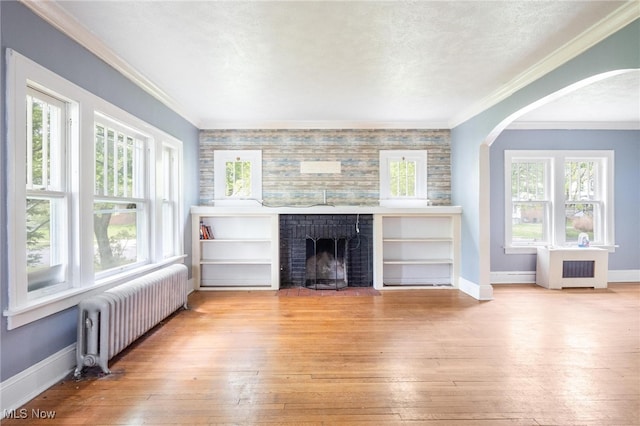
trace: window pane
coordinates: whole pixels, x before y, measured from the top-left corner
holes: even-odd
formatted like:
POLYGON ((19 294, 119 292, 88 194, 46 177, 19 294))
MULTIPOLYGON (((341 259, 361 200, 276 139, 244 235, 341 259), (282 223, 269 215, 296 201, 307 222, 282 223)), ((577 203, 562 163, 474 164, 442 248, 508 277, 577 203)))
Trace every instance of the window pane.
POLYGON ((175 251, 174 232, 175 226, 174 203, 164 201, 162 207, 162 221, 163 255, 165 258, 170 257, 176 254, 175 251))
MULTIPOLYGON (((61 121, 63 116, 60 106, 28 94, 27 99, 27 160, 26 181, 28 189, 40 188, 38 189, 58 190, 62 189, 62 178, 61 173, 63 169, 62 164, 61 150, 63 142, 62 125, 61 121)), ((58 102, 51 97, 51 102, 58 102)), ((49 98, 43 94, 42 98, 49 98)))
POLYGON ((511 179, 512 199, 523 201, 539 201, 546 200, 545 189, 545 164, 541 162, 517 162, 512 164, 512 174, 511 179))
POLYGON ((96 122, 95 129, 95 168, 96 172, 95 195, 105 196, 144 198, 145 169, 144 163, 144 145, 143 141, 96 122))
POLYGON ((64 247, 63 234, 60 228, 64 225, 60 223, 63 200, 53 199, 43 199, 27 198, 26 213, 27 255, 28 291, 32 291, 59 283, 65 280, 64 268, 62 262, 62 252, 64 247))
POLYGON ((595 199, 595 184, 597 177, 597 162, 593 161, 565 161, 565 197, 566 201, 583 201, 595 199))
POLYGON ((389 165, 390 173, 390 177, 391 195, 394 197, 416 197, 416 161, 411 161, 401 160, 399 161, 390 161, 389 165))
POLYGON ((546 241, 545 222, 546 212, 545 214, 546 204, 542 203, 513 203, 512 222, 512 240, 514 244, 531 243, 542 242, 546 241))
POLYGON ((596 210, 595 205, 590 203, 565 203, 565 215, 566 219, 565 224, 565 241, 570 244, 577 244, 580 233, 587 233, 590 242, 594 242, 597 236, 594 233, 594 221, 596 217, 594 213, 596 210))
POLYGON ((142 253, 139 254, 138 237, 140 233, 138 215, 142 214, 139 207, 135 204, 109 203, 94 203, 94 263, 96 272, 127 265, 142 260, 142 253))
POLYGON ((234 161, 232 162, 226 162, 226 188, 225 192, 228 197, 251 197, 251 161, 234 161))

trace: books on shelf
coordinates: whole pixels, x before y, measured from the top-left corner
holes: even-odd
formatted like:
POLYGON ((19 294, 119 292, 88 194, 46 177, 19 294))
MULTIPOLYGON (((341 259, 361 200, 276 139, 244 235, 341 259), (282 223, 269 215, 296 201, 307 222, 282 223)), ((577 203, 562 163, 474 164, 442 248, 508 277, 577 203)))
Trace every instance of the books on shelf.
POLYGON ((207 240, 214 239, 214 235, 211 226, 207 225, 206 226, 202 220, 200 223, 200 239, 207 240))

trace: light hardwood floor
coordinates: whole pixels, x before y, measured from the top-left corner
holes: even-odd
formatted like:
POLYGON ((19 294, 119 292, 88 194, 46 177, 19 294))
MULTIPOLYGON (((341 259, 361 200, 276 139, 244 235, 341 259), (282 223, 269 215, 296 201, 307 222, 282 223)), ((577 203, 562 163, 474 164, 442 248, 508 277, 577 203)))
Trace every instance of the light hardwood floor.
POLYGON ((197 292, 190 297, 191 310, 178 312, 110 363, 113 375, 101 377, 92 368, 77 382, 71 379, 56 385, 23 407, 28 410, 55 411, 55 420, 3 420, 2 425, 47 424, 133 425, 142 424, 241 424, 336 425, 340 424, 403 425, 640 425, 640 284, 612 284, 606 290, 580 289, 550 290, 528 285, 495 286, 493 302, 479 302, 456 290, 410 291, 384 291, 380 296, 329 297, 290 297, 274 292, 197 292))

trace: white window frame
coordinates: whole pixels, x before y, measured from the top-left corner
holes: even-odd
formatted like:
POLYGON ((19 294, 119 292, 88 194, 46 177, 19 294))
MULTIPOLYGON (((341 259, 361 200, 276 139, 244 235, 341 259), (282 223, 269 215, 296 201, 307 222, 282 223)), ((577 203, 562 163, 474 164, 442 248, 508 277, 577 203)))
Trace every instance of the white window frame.
MULTIPOLYGON (((124 194, 105 193, 99 194, 94 188, 94 208, 91 210, 95 213, 95 203, 136 204, 137 208, 136 240, 137 256, 137 261, 125 265, 104 270, 95 273, 96 280, 103 279, 112 275, 134 269, 151 262, 151 246, 152 202, 150 192, 151 185, 150 178, 152 169, 151 164, 153 141, 153 137, 120 121, 107 116, 97 111, 94 115, 94 130, 97 124, 131 138, 141 144, 142 155, 137 157, 138 165, 142 170, 138 177, 142 181, 135 181, 137 189, 124 187, 124 194)), ((94 148, 97 138, 94 134, 94 148)), ((94 150, 94 164, 96 163, 94 150)), ((94 187, 96 183, 94 174, 94 187)), ((115 175, 112 180, 117 180, 115 175)), ((114 173, 117 172, 114 166, 114 173)))
POLYGON ((594 203, 599 206, 601 217, 600 228, 593 232, 602 237, 596 241, 591 242, 591 246, 605 248, 611 252, 615 251, 614 214, 614 150, 505 150, 504 157, 505 195, 504 210, 505 242, 504 249, 506 254, 529 253, 537 253, 537 246, 576 246, 565 241, 565 216, 564 173, 565 161, 585 160, 599 162, 599 172, 597 178, 597 189, 600 199, 594 203), (545 223, 547 227, 547 237, 546 241, 524 244, 514 244, 512 240, 512 219, 511 168, 513 161, 544 161, 547 165, 547 175, 545 181, 549 207, 545 223))
POLYGON ((161 228, 166 231, 167 226, 171 227, 171 232, 163 232, 163 238, 158 240, 159 247, 157 249, 164 259, 169 259, 184 252, 183 247, 183 242, 180 224, 182 222, 183 188, 182 161, 182 143, 175 139, 165 138, 159 151, 155 162, 160 165, 156 168, 162 172, 156 174, 156 185, 158 189, 156 192, 158 199, 157 201, 161 206, 158 212, 158 217, 155 222, 161 224, 161 228), (163 213, 166 208, 171 208, 173 215, 173 219, 172 223, 167 223, 163 213), (165 152, 169 157, 165 157, 165 152))
POLYGON ((262 203, 262 150, 214 150, 214 204, 219 205, 255 205, 256 202, 262 203), (226 170, 225 166, 228 161, 237 161, 239 160, 251 162, 251 188, 249 197, 235 197, 226 195, 226 170))
POLYGON ((6 253, 7 273, 9 284, 7 306, 3 313, 7 320, 7 329, 13 329, 77 305, 82 299, 169 264, 185 262, 182 252, 183 228, 183 201, 181 192, 177 201, 179 205, 172 232, 178 236, 180 251, 174 257, 164 258, 162 248, 162 237, 160 192, 157 186, 158 159, 161 144, 167 143, 177 148, 179 161, 178 185, 182 185, 182 146, 181 142, 70 82, 11 49, 6 49, 6 59, 7 175, 7 245, 12 248, 6 253), (31 297, 27 296, 26 252, 26 232, 23 207, 27 196, 25 187, 26 95, 28 86, 48 94, 67 103, 70 117, 67 160, 69 202, 69 265, 66 286, 31 297), (121 123, 126 123, 149 137, 148 169, 149 218, 149 261, 136 268, 98 279, 94 277, 93 256, 93 211, 95 174, 94 169, 94 114, 101 114, 121 123))
POLYGON ((381 150, 379 154, 380 206, 397 207, 421 207, 429 205, 427 190, 427 164, 428 150, 381 150), (415 181, 416 195, 413 197, 400 197, 392 196, 391 187, 391 172, 390 163, 394 161, 403 161, 403 160, 416 162, 416 183, 415 181))
MULTIPOLYGON (((24 169, 27 173, 27 187, 23 189, 23 194, 16 185, 16 196, 20 197, 45 200, 57 200, 59 205, 56 212, 51 212, 52 225, 57 225, 57 232, 51 232, 51 239, 58 241, 58 247, 51 249, 61 261, 61 264, 47 270, 43 269, 34 273, 29 273, 22 269, 16 269, 15 279, 22 280, 25 275, 27 282, 36 275, 46 282, 54 276, 64 278, 59 283, 36 290, 28 291, 28 285, 16 288, 16 297, 22 304, 71 287, 70 273, 71 255, 69 242, 68 235, 70 216, 71 190, 69 184, 69 172, 67 154, 70 148, 70 133, 78 129, 72 129, 70 124, 74 116, 75 105, 72 101, 63 98, 48 90, 41 90, 32 84, 26 88, 26 95, 37 98, 52 105, 57 105, 62 114, 59 132, 61 138, 57 160, 51 162, 51 166, 57 164, 59 168, 57 172, 60 185, 57 189, 50 186, 45 182, 41 185, 33 185, 29 180, 29 163, 28 158, 31 145, 31 139, 29 134, 25 132, 24 137, 27 142, 25 146, 16 148, 13 153, 14 167, 24 169), (52 236, 57 233, 57 238, 52 236)), ((23 232, 26 240, 25 222, 21 221, 12 231, 21 237, 23 232)), ((26 254, 26 243, 23 251, 13 250, 13 255, 19 258, 22 254, 26 254)), ((31 120, 28 102, 24 104, 27 112, 27 121, 31 120)), ((22 138, 21 132, 17 131, 16 137, 22 138)), ((19 213, 15 212, 16 216, 20 217, 19 213)), ((46 178, 45 172, 42 178, 46 178)))

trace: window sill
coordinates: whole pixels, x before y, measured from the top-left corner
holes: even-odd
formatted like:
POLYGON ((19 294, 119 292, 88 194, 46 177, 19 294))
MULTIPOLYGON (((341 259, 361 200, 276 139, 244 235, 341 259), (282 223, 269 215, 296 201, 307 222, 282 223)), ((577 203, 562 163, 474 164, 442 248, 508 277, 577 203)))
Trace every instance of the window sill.
MULTIPOLYGON (((540 245, 538 246, 516 247, 505 247, 504 250, 505 254, 537 254, 538 247, 550 247, 547 245, 540 245)), ((592 245, 589 247, 596 248, 600 248, 607 249, 611 253, 615 252, 616 245, 592 245)), ((559 248, 580 248, 575 245, 569 245, 567 246, 556 246, 559 248)))
POLYGON ((76 306, 81 300, 93 295, 98 294, 127 281, 136 278, 152 271, 174 263, 184 263, 185 254, 162 260, 162 262, 150 264, 132 271, 98 281, 94 285, 86 287, 69 289, 58 293, 40 298, 22 306, 12 309, 5 310, 3 314, 7 319, 7 329, 11 330, 51 315, 76 306))

